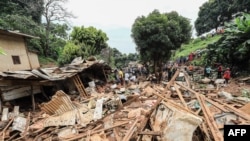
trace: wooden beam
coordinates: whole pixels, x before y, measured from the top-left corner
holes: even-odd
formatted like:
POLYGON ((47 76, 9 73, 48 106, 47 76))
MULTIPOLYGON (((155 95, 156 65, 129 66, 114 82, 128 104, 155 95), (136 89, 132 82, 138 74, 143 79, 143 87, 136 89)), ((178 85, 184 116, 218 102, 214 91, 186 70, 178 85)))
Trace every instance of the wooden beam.
POLYGON ((223 105, 223 106, 231 111, 237 115, 243 118, 243 119, 250 120, 250 116, 242 111, 238 109, 236 109, 236 108, 232 106, 222 102, 218 100, 214 99, 217 103, 218 102, 223 105))
POLYGON ((214 119, 214 118, 209 109, 205 104, 205 101, 203 96, 200 97, 201 101, 200 105, 201 105, 206 122, 208 125, 215 141, 223 141, 223 137, 219 130, 219 129, 214 119))
POLYGON ((129 141, 134 132, 135 129, 136 131, 136 124, 138 121, 138 119, 136 119, 132 125, 131 126, 131 127, 126 134, 122 141, 129 141))
POLYGON ((147 135, 158 136, 162 136, 162 132, 156 131, 141 131, 143 132, 139 132, 138 134, 143 135, 147 135))
POLYGON ((185 72, 184 74, 185 80, 189 88, 190 87, 191 87, 190 81, 187 73, 185 72))
POLYGON ((0 137, 3 133, 4 136, 4 134, 7 129, 11 124, 13 122, 14 118, 13 117, 1 132, 0 133, 0 137))
POLYGON ((129 121, 127 121, 122 123, 121 123, 108 128, 106 128, 102 129, 87 133, 83 133, 76 135, 73 137, 69 139, 63 139, 66 141, 71 141, 75 140, 88 136, 98 133, 104 131, 117 127, 123 125, 128 124, 129 121))
POLYGON ((179 74, 180 70, 179 72, 179 69, 177 69, 174 75, 168 83, 167 86, 168 90, 169 89, 171 85, 172 85, 176 78, 179 74))
POLYGON ((35 100, 33 90, 33 86, 31 85, 30 92, 32 103, 32 107, 34 113, 35 110, 35 100))
POLYGON ((164 100, 169 103, 173 106, 181 110, 183 110, 187 112, 192 113, 192 114, 197 116, 197 114, 190 110, 183 107, 184 106, 179 105, 176 103, 166 98, 159 94, 155 93, 152 94, 156 95, 164 100))
POLYGON ((58 82, 54 81, 53 82, 51 81, 45 80, 47 81, 41 80, 34 80, 22 79, 24 80, 16 79, 7 79, 9 80, 2 79, 4 80, 0 80, 0 86, 5 86, 20 85, 37 85, 41 86, 39 85, 48 86, 53 86, 58 82))
POLYGON ((215 141, 222 141, 223 139, 223 137, 219 130, 217 125, 215 121, 213 116, 212 116, 210 111, 207 107, 205 103, 205 101, 203 97, 205 96, 201 95, 190 88, 178 83, 176 83, 180 86, 186 89, 195 94, 196 97, 200 105, 204 115, 205 119, 206 122, 209 127, 215 141))
POLYGON ((104 68, 102 68, 103 73, 105 78, 105 81, 108 82, 108 80, 106 74, 104 70, 104 68))
POLYGON ((211 104, 224 112, 230 112, 225 108, 222 106, 224 105, 221 105, 213 101, 208 98, 204 97, 205 99, 205 101, 209 102, 211 104))
POLYGON ((174 82, 174 87, 182 103, 187 110, 188 108, 188 107, 179 89, 175 83, 174 82))

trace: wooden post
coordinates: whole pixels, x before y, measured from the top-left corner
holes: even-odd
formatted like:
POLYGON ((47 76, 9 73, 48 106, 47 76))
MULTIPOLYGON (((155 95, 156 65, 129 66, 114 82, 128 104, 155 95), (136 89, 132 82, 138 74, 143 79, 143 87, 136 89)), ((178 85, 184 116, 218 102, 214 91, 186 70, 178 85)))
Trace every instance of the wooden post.
POLYGON ((108 82, 106 74, 103 68, 102 69, 103 73, 105 77, 105 81, 108 82))
POLYGON ((35 111, 35 100, 33 92, 33 85, 31 85, 30 94, 31 94, 32 106, 32 110, 35 111))
POLYGON ((40 86, 40 89, 43 96, 48 100, 50 100, 46 93, 45 92, 43 86, 40 86))
POLYGON ((182 103, 187 110, 188 108, 188 107, 182 95, 182 94, 176 84, 174 82, 174 87, 182 103))
POLYGON ((0 97, 0 113, 2 113, 2 99, 0 97))
POLYGON ((167 86, 168 90, 178 76, 180 71, 178 70, 180 69, 177 69, 174 75, 168 83, 167 86))
POLYGON ((196 97, 200 105, 204 115, 206 123, 207 123, 208 127, 209 127, 215 141, 222 141, 223 139, 223 137, 219 130, 217 125, 215 121, 213 116, 208 108, 205 103, 205 99, 203 95, 201 95, 190 88, 187 87, 181 84, 177 83, 176 84, 186 89, 195 94, 196 97))

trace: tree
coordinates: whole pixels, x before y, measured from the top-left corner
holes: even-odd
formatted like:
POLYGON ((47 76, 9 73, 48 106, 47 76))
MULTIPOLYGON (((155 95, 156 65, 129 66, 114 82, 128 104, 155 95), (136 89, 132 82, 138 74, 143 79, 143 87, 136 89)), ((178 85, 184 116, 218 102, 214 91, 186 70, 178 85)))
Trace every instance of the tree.
POLYGON ((41 18, 43 10, 43 0, 1 0, 0 3, 0 7, 1 7, 0 11, 0 15, 21 15, 27 17, 31 17, 32 20, 37 23, 41 23, 41 18))
POLYGON ((91 51, 89 55, 95 55, 100 53, 102 49, 103 49, 108 47, 107 40, 108 42, 108 38, 106 34, 101 30, 99 30, 91 26, 91 27, 86 28, 83 26, 81 27, 74 27, 72 32, 70 36, 71 36, 71 40, 78 44, 82 44, 83 47, 81 48, 84 50, 91 49, 91 51))
POLYGON ((208 0, 210 1, 204 3, 200 8, 198 15, 198 17, 195 22, 195 28, 197 32, 198 35, 200 35, 213 29, 217 29, 217 27, 222 26, 224 26, 225 22, 228 22, 234 18, 233 15, 239 12, 249 12, 250 10, 250 1, 248 0, 241 0, 237 1, 233 0, 208 0))
POLYGON ((226 26, 225 32, 221 39, 216 42, 213 44, 211 44, 207 47, 209 51, 208 50, 207 56, 208 60, 212 62, 210 63, 217 62, 223 62, 223 64, 228 66, 232 68, 238 68, 241 70, 245 70, 250 69, 250 55, 249 57, 250 51, 250 14, 243 14, 243 16, 236 18, 235 21, 228 24, 226 26))
POLYGON ((43 54, 46 56, 48 56, 48 54, 50 51, 50 41, 51 27, 54 21, 55 22, 68 22, 66 21, 70 18, 73 18, 73 15, 69 12, 68 12, 66 8, 63 7, 68 0, 44 0, 44 4, 45 4, 43 15, 45 18, 45 42, 43 48, 43 54))
POLYGON ((134 41, 137 46, 137 50, 141 57, 142 61, 147 62, 153 62, 154 66, 154 71, 156 71, 156 68, 161 69, 162 62, 170 58, 171 54, 171 50, 175 50, 179 48, 181 44, 188 41, 191 37, 191 27, 189 19, 181 16, 176 12, 165 13, 161 14, 159 11, 155 10, 150 13, 147 17, 143 16, 137 18, 134 23, 132 27, 132 37, 134 41))
POLYGON ((198 13, 198 17, 195 22, 195 28, 198 36, 202 34, 211 30, 212 28, 217 30, 218 26, 219 28, 220 22, 218 19, 219 12, 220 12, 216 2, 212 2, 211 1, 204 3, 200 8, 200 9, 198 13))
POLYGON ((72 42, 67 42, 63 49, 63 50, 60 56, 59 57, 58 61, 60 65, 66 64, 71 62, 74 58, 78 57, 83 56, 84 53, 83 52, 81 49, 82 48, 78 45, 74 45, 76 44, 72 42))
POLYGON ((114 67, 115 66, 114 62, 113 49, 110 47, 109 47, 102 49, 102 50, 99 56, 100 56, 100 59, 104 60, 109 66, 114 67))

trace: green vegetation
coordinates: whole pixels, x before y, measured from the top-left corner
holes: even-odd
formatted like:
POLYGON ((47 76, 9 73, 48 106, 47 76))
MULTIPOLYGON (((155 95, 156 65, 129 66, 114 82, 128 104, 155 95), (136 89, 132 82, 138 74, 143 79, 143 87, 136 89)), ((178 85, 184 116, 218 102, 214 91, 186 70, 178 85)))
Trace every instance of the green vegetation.
POLYGON ((198 15, 198 17, 195 22, 195 28, 197 32, 197 35, 200 35, 204 33, 208 32, 213 29, 217 29, 220 26, 224 26, 226 22, 228 22, 233 19, 235 14, 237 15, 238 13, 243 12, 249 13, 250 9, 250 0, 209 0, 203 4, 200 8, 198 15))
POLYGON ((41 67, 46 67, 57 66, 58 62, 57 64, 57 61, 51 58, 42 56, 38 56, 38 57, 41 67))
MULTIPOLYGON (((215 29, 223 25, 225 28, 225 33, 222 35, 217 35, 213 37, 208 37, 203 39, 199 38, 190 41, 191 35, 191 29, 190 20, 176 13, 178 12, 160 13, 157 9, 145 16, 141 16, 137 18, 132 26, 132 36, 137 47, 139 54, 123 54, 116 49, 107 44, 108 38, 106 34, 101 30, 91 26, 85 28, 83 24, 79 27, 73 27, 73 31, 67 23, 69 19, 75 17, 64 8, 67 0, 27 0, 23 1, 15 0, 2 0, 0 3, 0 29, 17 31, 39 37, 41 39, 32 39, 27 42, 28 49, 38 52, 39 58, 41 65, 63 64, 70 63, 76 57, 80 57, 87 58, 91 56, 95 56, 106 61, 110 65, 116 67, 125 67, 131 61, 139 61, 139 57, 142 63, 150 63, 154 65, 153 68, 155 70, 161 67, 162 62, 170 58, 175 59, 181 56, 186 56, 199 49, 206 48, 208 51, 197 60, 195 60, 196 64, 222 62, 230 67, 237 67, 243 70, 250 67, 250 24, 250 18, 249 14, 237 13, 244 11, 249 13, 250 7, 250 0, 243 1, 211 0, 201 5, 195 24, 196 32, 200 35, 213 29, 215 29), (226 22, 231 21, 236 15, 244 15, 236 19, 234 23, 226 24, 226 22), (171 53, 176 50, 174 54, 171 53)), ((0 55, 5 54, 0 48, 0 55)))
POLYGON ((154 66, 153 68, 156 72, 158 68, 162 68, 162 62, 170 58, 172 53, 171 50, 175 50, 179 48, 181 44, 189 41, 191 37, 191 26, 190 21, 186 18, 180 15, 175 11, 167 13, 161 13, 156 9, 147 16, 142 16, 137 18, 132 26, 132 37, 134 40, 140 55, 143 62, 151 62, 154 66))
POLYGON ((2 48, 0 46, 0 55, 6 55, 2 48))
POLYGON ((209 52, 208 52, 206 57, 209 62, 212 63, 217 62, 221 62, 225 65, 226 65, 232 69, 238 70, 241 71, 246 70, 250 70, 250 55, 249 57, 250 51, 250 14, 243 14, 243 15, 235 19, 235 21, 231 22, 230 23, 226 25, 225 32, 221 38, 216 42, 214 44, 210 44, 208 47, 209 52))
POLYGON ((188 56, 191 52, 195 52, 196 50, 206 48, 208 44, 214 43, 214 42, 218 41, 221 37, 221 35, 216 35, 212 37, 208 37, 205 39, 197 38, 192 40, 187 44, 183 44, 180 49, 179 49, 176 51, 174 57, 173 55, 173 59, 175 59, 182 56, 188 56))

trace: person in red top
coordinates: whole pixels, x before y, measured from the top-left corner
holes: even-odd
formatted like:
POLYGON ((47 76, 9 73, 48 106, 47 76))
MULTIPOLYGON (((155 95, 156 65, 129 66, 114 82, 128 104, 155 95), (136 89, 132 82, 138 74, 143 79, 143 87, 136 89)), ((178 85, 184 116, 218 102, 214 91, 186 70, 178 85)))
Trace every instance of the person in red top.
POLYGON ((192 55, 195 55, 191 52, 189 55, 189 61, 192 61, 194 56, 192 55))
POLYGON ((223 65, 219 64, 218 68, 217 72, 218 71, 217 77, 218 79, 222 78, 221 74, 222 76, 222 66, 223 65))
POLYGON ((228 84, 228 82, 231 77, 231 73, 229 69, 230 68, 227 68, 223 75, 223 77, 225 80, 225 84, 228 84))

